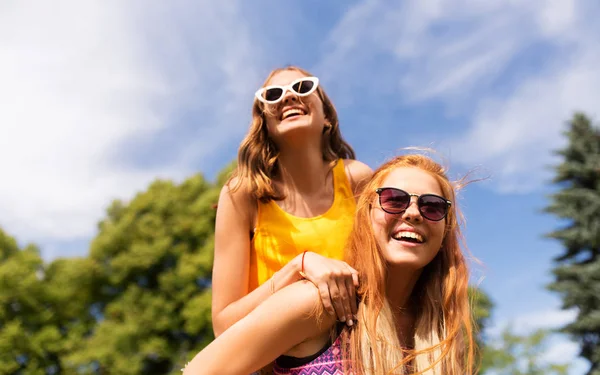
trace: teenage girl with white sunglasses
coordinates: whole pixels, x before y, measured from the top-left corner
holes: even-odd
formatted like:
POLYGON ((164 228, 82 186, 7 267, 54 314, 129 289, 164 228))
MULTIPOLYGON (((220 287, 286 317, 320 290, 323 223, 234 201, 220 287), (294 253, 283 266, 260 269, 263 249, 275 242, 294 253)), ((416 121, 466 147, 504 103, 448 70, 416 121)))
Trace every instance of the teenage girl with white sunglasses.
POLYGON ((299 67, 286 67, 271 72, 262 88, 257 91, 252 109, 252 122, 248 133, 239 148, 237 168, 229 182, 222 189, 218 203, 216 223, 214 264, 212 286, 212 317, 214 332, 218 336, 283 287, 303 279, 312 282, 318 289, 326 312, 350 326, 354 323, 357 310, 355 290, 359 282, 358 272, 342 260, 344 247, 352 226, 358 196, 362 185, 372 174, 372 170, 365 164, 355 160, 355 152, 342 138, 335 108, 315 77, 299 67))

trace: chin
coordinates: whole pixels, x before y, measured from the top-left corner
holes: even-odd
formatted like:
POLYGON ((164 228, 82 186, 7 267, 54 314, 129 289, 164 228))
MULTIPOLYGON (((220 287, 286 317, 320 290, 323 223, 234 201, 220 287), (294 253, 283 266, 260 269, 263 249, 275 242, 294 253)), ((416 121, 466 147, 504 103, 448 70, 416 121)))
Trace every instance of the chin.
POLYGON ((426 266, 435 256, 435 253, 432 257, 426 246, 420 246, 409 248, 405 248, 404 246, 397 244, 393 244, 396 245, 388 248, 385 255, 386 260, 389 265, 409 268, 414 269, 420 269, 426 266))
POLYGON ((394 256, 386 258, 388 265, 394 267, 398 267, 417 270, 422 268, 427 264, 424 260, 413 257, 403 256, 394 256))
POLYGON ((308 127, 312 125, 312 120, 309 116, 305 115, 300 118, 291 118, 283 120, 279 123, 278 127, 281 128, 301 128, 308 127))
POLYGON ((284 120, 277 125, 277 133, 281 136, 292 136, 290 135, 305 137, 303 136, 307 136, 311 138, 315 136, 321 137, 322 132, 321 128, 313 124, 310 118, 305 119, 296 119, 292 121, 288 121, 284 120))

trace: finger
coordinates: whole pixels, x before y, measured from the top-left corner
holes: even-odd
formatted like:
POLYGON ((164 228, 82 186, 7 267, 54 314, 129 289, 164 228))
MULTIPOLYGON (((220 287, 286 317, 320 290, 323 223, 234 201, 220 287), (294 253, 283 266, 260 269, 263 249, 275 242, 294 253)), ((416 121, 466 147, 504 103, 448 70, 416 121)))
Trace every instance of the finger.
POLYGON ((355 269, 346 263, 345 265, 347 270, 348 269, 352 275, 353 282, 356 288, 357 287, 359 286, 359 272, 355 269))
POLYGON ((331 279, 329 283, 328 282, 329 288, 329 293, 331 297, 331 301, 335 310, 335 313, 340 321, 345 322, 346 320, 346 313, 343 305, 341 299, 341 292, 339 288, 335 279, 331 279))
POLYGON ((325 283, 320 283, 318 286, 319 293, 325 310, 328 314, 333 316, 336 315, 334 308, 331 303, 331 299, 328 285, 325 283))
POLYGON ((359 277, 358 273, 352 273, 352 278, 354 287, 357 288, 359 287, 360 283, 359 277))
POLYGON ((340 292, 340 302, 343 307, 345 316, 346 317, 346 321, 348 325, 353 325, 353 318, 352 314, 350 297, 350 292, 347 287, 348 284, 350 284, 350 280, 349 275, 345 275, 336 279, 338 288, 340 292))
POLYGON ((346 288, 349 292, 349 299, 351 312, 353 317, 356 316, 357 312, 356 290, 355 286, 351 280, 347 278, 346 281, 346 288))

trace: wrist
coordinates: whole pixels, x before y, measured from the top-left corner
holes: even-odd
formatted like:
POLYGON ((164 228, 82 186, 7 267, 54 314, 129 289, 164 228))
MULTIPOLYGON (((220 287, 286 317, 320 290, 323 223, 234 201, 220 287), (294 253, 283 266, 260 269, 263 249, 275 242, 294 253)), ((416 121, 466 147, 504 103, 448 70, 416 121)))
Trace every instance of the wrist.
POLYGON ((292 273, 294 281, 299 281, 305 279, 305 272, 306 260, 308 256, 309 251, 304 251, 296 256, 291 263, 293 263, 292 273))
POLYGON ((300 275, 301 267, 301 254, 295 257, 273 276, 278 278, 275 281, 279 289, 291 284, 302 279, 300 275))
POLYGON ((301 256, 301 265, 300 269, 299 274, 302 278, 303 279, 307 279, 305 268, 305 259, 308 252, 309 251, 304 251, 301 256))

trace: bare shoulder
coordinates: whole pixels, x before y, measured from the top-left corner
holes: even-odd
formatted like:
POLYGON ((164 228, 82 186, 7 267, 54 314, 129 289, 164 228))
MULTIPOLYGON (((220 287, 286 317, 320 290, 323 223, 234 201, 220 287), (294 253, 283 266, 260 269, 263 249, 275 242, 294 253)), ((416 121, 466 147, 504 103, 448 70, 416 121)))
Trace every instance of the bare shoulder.
POLYGON ((291 284, 283 288, 277 292, 267 301, 270 306, 269 310, 273 312, 275 307, 281 315, 288 315, 288 322, 292 322, 295 327, 304 327, 305 332, 310 333, 307 338, 312 338, 328 331, 335 323, 335 317, 331 316, 324 310, 318 288, 312 283, 306 280, 302 280, 291 284))
POLYGON ((350 182, 354 193, 357 195, 361 193, 364 186, 373 174, 373 170, 366 164, 357 160, 349 159, 343 159, 344 163, 345 169, 348 179, 350 182))
POLYGON ((296 330, 300 330, 302 334, 292 347, 282 354, 295 357, 305 357, 313 355, 323 348, 330 337, 332 327, 336 324, 336 317, 328 314, 323 307, 317 287, 309 281, 303 280, 292 284, 282 290, 282 299, 278 300, 279 311, 281 311, 283 306, 289 305, 285 309, 290 309, 292 313, 287 320, 289 325, 284 327, 287 333, 296 330))
POLYGON ((227 225, 231 225, 232 221, 238 222, 242 220, 244 228, 237 229, 249 230, 254 224, 257 208, 257 202, 250 190, 249 185, 240 181, 238 177, 234 177, 225 184, 221 189, 217 207, 217 226, 225 220, 227 225))
POLYGON ((360 161, 352 159, 343 159, 345 169, 347 173, 357 177, 369 177, 373 174, 373 170, 366 164, 360 161))
POLYGON ((322 304, 318 289, 314 284, 306 280, 295 282, 281 289, 282 298, 290 300, 294 306, 294 308, 300 316, 305 316, 308 318, 314 317, 318 314, 322 304))
POLYGON ((253 206, 254 198, 247 183, 242 182, 239 177, 232 177, 221 189, 218 207, 224 204, 232 204, 239 209, 247 209, 253 206))

